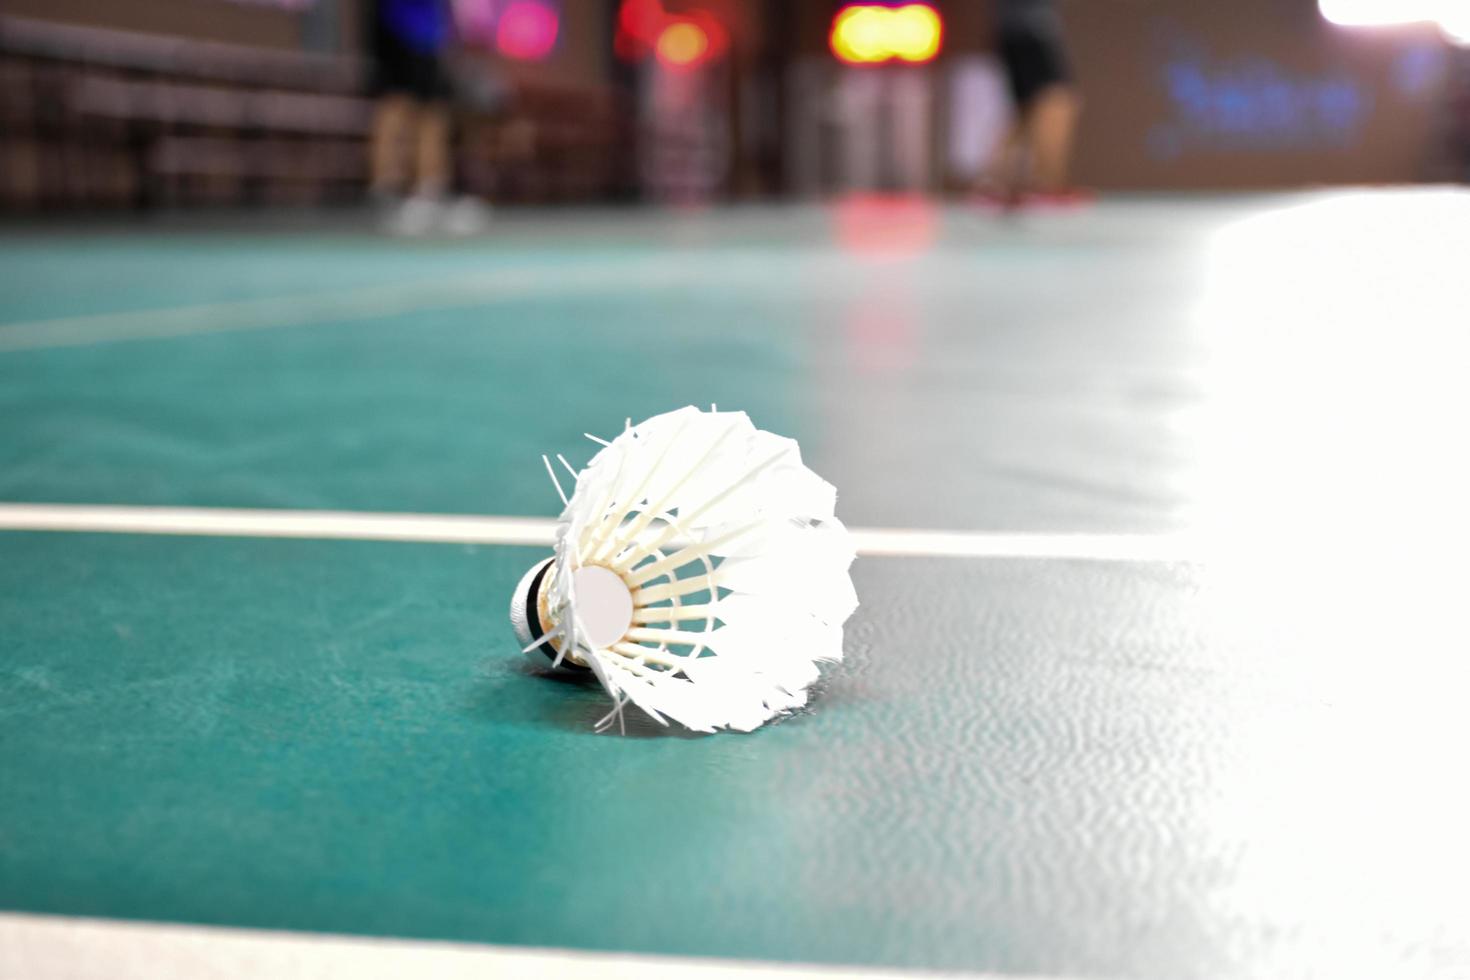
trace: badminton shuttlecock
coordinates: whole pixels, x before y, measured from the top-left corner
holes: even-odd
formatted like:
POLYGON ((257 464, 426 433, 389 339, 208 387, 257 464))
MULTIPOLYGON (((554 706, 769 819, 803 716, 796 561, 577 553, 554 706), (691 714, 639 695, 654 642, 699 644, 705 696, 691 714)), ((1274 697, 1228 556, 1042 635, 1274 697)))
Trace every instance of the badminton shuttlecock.
POLYGON ((652 418, 625 431, 601 449, 580 473, 558 457, 577 482, 569 499, 546 461, 564 503, 553 556, 528 570, 511 600, 511 623, 529 655, 555 667, 591 671, 614 702, 599 729, 621 720, 630 703, 664 725, 672 720, 693 731, 752 730, 779 714, 804 705, 820 663, 842 659, 842 625, 858 604, 848 572, 854 553, 849 534, 834 514, 836 490, 803 465, 797 442, 755 428, 744 413, 701 411, 691 407, 652 418))

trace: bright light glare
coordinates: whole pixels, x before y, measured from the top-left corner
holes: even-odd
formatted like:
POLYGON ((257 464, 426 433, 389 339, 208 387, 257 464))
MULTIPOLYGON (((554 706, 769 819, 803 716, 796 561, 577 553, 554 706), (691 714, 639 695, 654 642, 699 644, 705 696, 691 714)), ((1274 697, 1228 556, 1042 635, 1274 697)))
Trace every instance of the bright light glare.
POLYGON ((884 34, 887 18, 887 11, 880 8, 862 6, 846 8, 839 13, 834 24, 832 35, 832 48, 840 59, 853 63, 868 63, 884 60, 887 56, 884 34))
POLYGON ((704 60, 710 49, 709 37, 700 26, 690 21, 675 21, 665 28, 659 36, 656 47, 656 53, 661 62, 671 67, 680 68, 694 67, 704 60))
POLYGON ((1452 40, 1461 45, 1470 45, 1470 2, 1451 12, 1447 10, 1442 14, 1439 22, 1442 29, 1452 40))
POLYGON ((915 64, 933 61, 942 47, 943 23, 937 11, 927 4, 914 3, 898 7, 869 4, 852 4, 840 10, 834 19, 830 39, 831 50, 842 61, 849 64, 876 64, 897 60, 915 64))
POLYGON ((1453 191, 1419 191, 1380 195, 1332 195, 1249 219, 1216 233, 1197 322, 1208 369, 1203 377, 1207 411, 1191 419, 1187 427, 1202 469, 1186 480, 1196 512, 1187 519, 1194 529, 1226 546, 1282 555, 1292 542, 1311 554, 1411 552, 1422 569, 1456 560, 1445 546, 1456 524, 1469 541, 1470 470, 1452 446, 1463 444, 1470 392, 1462 382, 1470 351, 1464 316, 1467 288, 1457 259, 1470 247, 1470 194, 1453 191))
POLYGON ((1470 43, 1470 4, 1465 0, 1319 0, 1319 7, 1324 18, 1336 25, 1354 27, 1375 27, 1421 23, 1436 23, 1452 38, 1461 43, 1470 43))
POLYGON ((516 60, 539 61, 549 56, 554 49, 559 31, 559 19, 557 11, 537 0, 518 0, 506 7, 501 15, 496 34, 497 45, 501 53, 516 60))
MULTIPOLYGON (((1239 857, 1209 897, 1218 914, 1281 922, 1303 907, 1313 909, 1313 968, 1326 976, 1383 976, 1401 972, 1405 948, 1362 938, 1404 934, 1426 921, 1445 935, 1470 935, 1470 914, 1460 893, 1470 869, 1470 789, 1442 775, 1470 738, 1463 694, 1470 682, 1470 629, 1464 618, 1465 548, 1470 542, 1470 474, 1463 449, 1470 397, 1464 378, 1470 354, 1462 257, 1470 247, 1470 195, 1457 190, 1380 193, 1333 193, 1251 217, 1216 232, 1207 253, 1193 336, 1201 369, 1193 405, 1181 405, 1176 435, 1197 467, 1179 486, 1191 506, 1186 522, 1211 557, 1200 571, 1196 629, 1218 647, 1222 674, 1240 682, 1233 697, 1216 698, 1230 750, 1212 759, 1192 801, 1191 847, 1239 857)), ((1269 956, 1252 967, 1272 975, 1292 973, 1298 962, 1269 956)))
POLYGON ((1329 21, 1340 26, 1382 26, 1432 20, 1434 16, 1427 10, 1437 5, 1437 0, 1318 0, 1322 15, 1329 21))
POLYGON ((938 53, 942 36, 942 23, 938 14, 932 7, 916 4, 900 7, 891 18, 891 48, 900 59, 913 63, 930 62, 938 53))
POLYGON ((723 21, 711 10, 692 6, 677 14, 665 10, 661 0, 622 0, 613 48, 618 57, 632 62, 652 53, 664 68, 676 70, 693 69, 716 61, 723 57, 729 46, 729 33, 723 21))

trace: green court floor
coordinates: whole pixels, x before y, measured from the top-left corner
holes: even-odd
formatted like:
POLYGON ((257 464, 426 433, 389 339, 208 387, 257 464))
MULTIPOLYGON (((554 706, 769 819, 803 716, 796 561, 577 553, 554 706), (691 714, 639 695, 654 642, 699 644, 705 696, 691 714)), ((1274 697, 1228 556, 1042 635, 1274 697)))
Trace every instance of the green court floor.
POLYGON ((1428 191, 1108 201, 1084 212, 1010 219, 912 201, 702 212, 510 213, 484 240, 401 243, 326 217, 317 228, 247 219, 0 231, 0 909, 18 912, 737 959, 1095 977, 1470 976, 1470 858, 1463 569, 1467 342, 1461 267, 1470 239, 1470 194, 1428 191), (504 617, 511 587, 542 551, 521 546, 7 531, 5 505, 34 503, 556 516, 540 453, 591 456, 584 436, 688 403, 745 409, 759 426, 800 438, 807 463, 839 487, 839 514, 852 526, 992 534, 1184 537, 1179 561, 1128 561, 1083 547, 1067 558, 861 557, 853 570, 862 604, 809 709, 750 735, 678 737, 647 723, 599 736, 600 689, 542 675, 521 659, 504 617))

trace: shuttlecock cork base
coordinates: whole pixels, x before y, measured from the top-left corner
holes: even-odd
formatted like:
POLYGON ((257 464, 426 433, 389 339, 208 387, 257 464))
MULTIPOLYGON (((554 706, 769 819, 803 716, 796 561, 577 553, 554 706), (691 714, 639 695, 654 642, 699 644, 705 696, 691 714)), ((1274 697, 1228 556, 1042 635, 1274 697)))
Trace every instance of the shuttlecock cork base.
POLYGON ((662 724, 673 721, 695 731, 752 730, 775 716, 803 705, 820 663, 842 659, 842 625, 858 604, 848 572, 854 553, 848 533, 834 515, 836 491, 804 466, 796 443, 755 428, 744 414, 687 408, 632 425, 603 447, 580 473, 558 456, 577 483, 569 498, 546 461, 564 505, 554 555, 529 569, 512 596, 509 618, 526 653, 557 668, 592 672, 614 703, 599 729, 621 720, 631 704, 662 724))
MULTIPOLYGON (((576 570, 578 603, 577 612, 585 632, 584 641, 592 648, 607 648, 624 639, 632 624, 634 609, 631 589, 620 575, 604 566, 587 566, 576 570)), ((554 559, 547 559, 531 568, 522 579, 512 599, 511 620, 518 639, 530 648, 527 652, 534 662, 544 666, 548 660, 560 667, 583 671, 588 670, 585 660, 573 650, 563 654, 562 644, 554 637, 541 644, 542 638, 555 629, 554 621, 549 622, 547 599, 554 559)))

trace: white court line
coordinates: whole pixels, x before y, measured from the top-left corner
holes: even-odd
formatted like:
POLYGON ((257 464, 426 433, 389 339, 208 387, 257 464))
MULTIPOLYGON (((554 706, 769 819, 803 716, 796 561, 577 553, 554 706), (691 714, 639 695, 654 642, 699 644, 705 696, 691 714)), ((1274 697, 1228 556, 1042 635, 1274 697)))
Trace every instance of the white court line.
POLYGON ((107 976, 108 980, 392 980, 416 976, 447 980, 490 977, 547 980, 832 980, 845 977, 873 980, 961 975, 875 970, 451 943, 6 913, 0 913, 0 976, 30 980, 81 980, 107 976))
MULTIPOLYGON (((505 266, 457 276, 405 282, 376 284, 296 294, 0 323, 0 353, 247 331, 271 330, 368 321, 417 312, 475 308, 517 298, 687 287, 769 286, 775 277, 794 274, 792 258, 773 262, 758 252, 723 250, 714 262, 696 253, 661 252, 609 262, 505 266)), ((800 268, 816 279, 827 282, 861 273, 841 256, 802 255, 800 268)))
POLYGON ((0 504, 0 530, 23 530, 247 537, 329 539, 546 546, 554 545, 556 521, 546 519, 483 516, 361 512, 48 504, 0 504))
MULTIPOLYGON (((471 515, 93 505, 0 503, 0 530, 125 533, 171 535, 328 539, 540 546, 554 545, 556 522, 550 519, 471 515)), ((853 528, 858 554, 870 556, 1072 559, 1098 561, 1190 562, 1200 560, 1200 542, 1183 535, 957 531, 853 528)))
POLYGON ((506 299, 545 294, 562 295, 614 289, 643 289, 688 282, 692 269, 683 261, 661 257, 658 262, 589 266, 506 267, 463 277, 362 287, 285 296, 213 302, 175 307, 0 323, 0 353, 125 341, 158 339, 236 331, 267 330, 369 320, 422 311, 470 308, 506 299))

